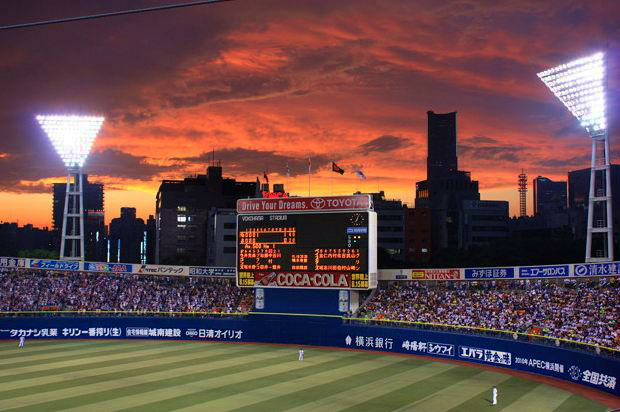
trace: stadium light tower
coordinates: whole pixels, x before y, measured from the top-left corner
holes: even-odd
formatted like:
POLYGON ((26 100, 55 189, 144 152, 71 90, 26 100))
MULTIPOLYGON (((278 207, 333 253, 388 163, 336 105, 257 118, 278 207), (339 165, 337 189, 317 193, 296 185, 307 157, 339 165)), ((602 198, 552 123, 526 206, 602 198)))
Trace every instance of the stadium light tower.
POLYGON ((39 115, 35 117, 42 128, 46 133, 66 166, 68 171, 63 217, 60 255, 60 259, 67 260, 84 260, 85 255, 84 244, 84 212, 83 197, 82 168, 97 134, 104 120, 103 117, 67 115, 39 115), (68 248, 69 255, 64 254, 68 248))
POLYGON ((604 53, 597 53, 590 56, 579 59, 539 73, 538 76, 579 121, 592 138, 592 157, 589 196, 586 253, 586 262, 604 262, 613 260, 612 196, 611 187, 608 130, 606 111, 606 91, 605 58, 604 53), (594 257, 592 253, 594 240, 595 250, 594 257))

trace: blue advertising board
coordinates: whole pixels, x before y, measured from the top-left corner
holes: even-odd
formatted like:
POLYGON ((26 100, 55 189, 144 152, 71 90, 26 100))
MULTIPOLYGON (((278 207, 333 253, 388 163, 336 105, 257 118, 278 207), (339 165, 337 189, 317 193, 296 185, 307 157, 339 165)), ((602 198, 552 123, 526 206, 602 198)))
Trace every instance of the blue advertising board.
POLYGON ((17 339, 22 336, 28 339, 177 339, 200 341, 253 342, 312 345, 369 350, 385 353, 413 354, 443 359, 452 359, 511 369, 543 375, 590 387, 620 396, 620 386, 617 381, 620 376, 620 360, 568 349, 508 339, 426 330, 343 323, 341 318, 294 316, 250 315, 244 318, 204 319, 196 318, 118 317, 84 317, 0 318, 0 339, 17 339))
POLYGON ((464 269, 465 279, 499 279, 514 278, 515 272, 515 267, 503 267, 497 268, 487 267, 485 268, 470 268, 464 269))
POLYGON ((556 265, 554 266, 535 266, 519 267, 519 277, 524 278, 535 278, 558 277, 568 277, 570 272, 569 265, 556 265))
POLYGON ((68 261, 52 260, 34 259, 30 259, 30 268, 44 269, 57 270, 69 270, 76 271, 80 269, 80 261, 68 261))
POLYGON ((620 274, 620 264, 617 262, 611 262, 607 263, 594 263, 574 264, 574 276, 614 276, 620 274))
POLYGON ((88 271, 96 272, 119 273, 132 273, 133 269, 132 264, 114 263, 87 262, 85 264, 85 270, 88 271))

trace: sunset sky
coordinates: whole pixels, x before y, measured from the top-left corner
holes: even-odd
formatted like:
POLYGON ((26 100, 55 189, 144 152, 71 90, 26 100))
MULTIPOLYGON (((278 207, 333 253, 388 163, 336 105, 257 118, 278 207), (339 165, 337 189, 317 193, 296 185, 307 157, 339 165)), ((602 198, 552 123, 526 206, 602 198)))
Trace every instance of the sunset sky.
MULTIPOLYGON (((597 51, 606 51, 608 60, 610 131, 613 164, 620 161, 620 1, 525 0, 513 1, 491 0, 376 0, 238 0, 219 4, 0 32, 0 221, 51 225, 51 183, 65 181, 64 166, 34 118, 39 113, 99 114, 107 117, 85 169, 91 180, 105 183, 106 221, 118 216, 121 206, 136 207, 141 218, 155 213, 155 197, 160 181, 205 172, 214 150, 226 177, 254 181, 267 170, 271 182, 282 182, 293 195, 308 195, 307 157, 312 158, 311 195, 385 191, 388 198, 398 198, 413 206, 416 181, 426 179, 426 111, 458 112, 459 169, 468 171, 479 181, 483 199, 510 200, 511 215, 518 213, 517 177, 523 167, 529 178, 528 213, 531 209, 531 180, 538 175, 566 181, 568 171, 589 166, 591 145, 576 121, 536 76, 537 72, 597 51), (331 171, 332 160, 347 171, 342 177, 331 171), (361 181, 351 172, 362 169, 368 180, 361 181), (285 176, 288 162, 292 176, 285 176)), ((168 4, 176 0, 59 0, 52 2, 21 0, 3 4, 0 25, 4 25, 168 4)))

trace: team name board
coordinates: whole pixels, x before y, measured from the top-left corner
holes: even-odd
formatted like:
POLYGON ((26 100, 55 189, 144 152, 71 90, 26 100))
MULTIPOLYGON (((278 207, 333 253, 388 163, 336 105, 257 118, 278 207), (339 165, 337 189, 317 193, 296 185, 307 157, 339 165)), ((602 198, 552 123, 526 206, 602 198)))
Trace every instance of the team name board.
POLYGON ((369 196, 341 196, 339 197, 272 199, 250 199, 238 202, 237 241, 237 285, 243 287, 327 288, 338 289, 367 289, 376 287, 377 278, 376 259, 376 213, 369 210, 370 202, 369 196), (279 201, 293 201, 299 202, 290 206, 279 201), (300 208, 293 212, 285 212, 290 207, 300 208))

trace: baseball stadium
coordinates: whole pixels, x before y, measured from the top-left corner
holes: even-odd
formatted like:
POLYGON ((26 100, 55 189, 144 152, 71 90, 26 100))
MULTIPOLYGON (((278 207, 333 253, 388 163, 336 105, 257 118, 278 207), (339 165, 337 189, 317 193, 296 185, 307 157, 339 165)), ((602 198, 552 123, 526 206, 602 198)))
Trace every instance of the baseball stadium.
POLYGON ((606 411, 620 406, 617 378, 620 365, 618 262, 514 267, 429 269, 376 269, 376 217, 370 196, 238 200, 237 267, 196 267, 13 258, 0 258, 0 364, 0 411, 174 411, 206 410, 229 411, 354 411, 467 411, 492 410, 515 411, 606 411))

